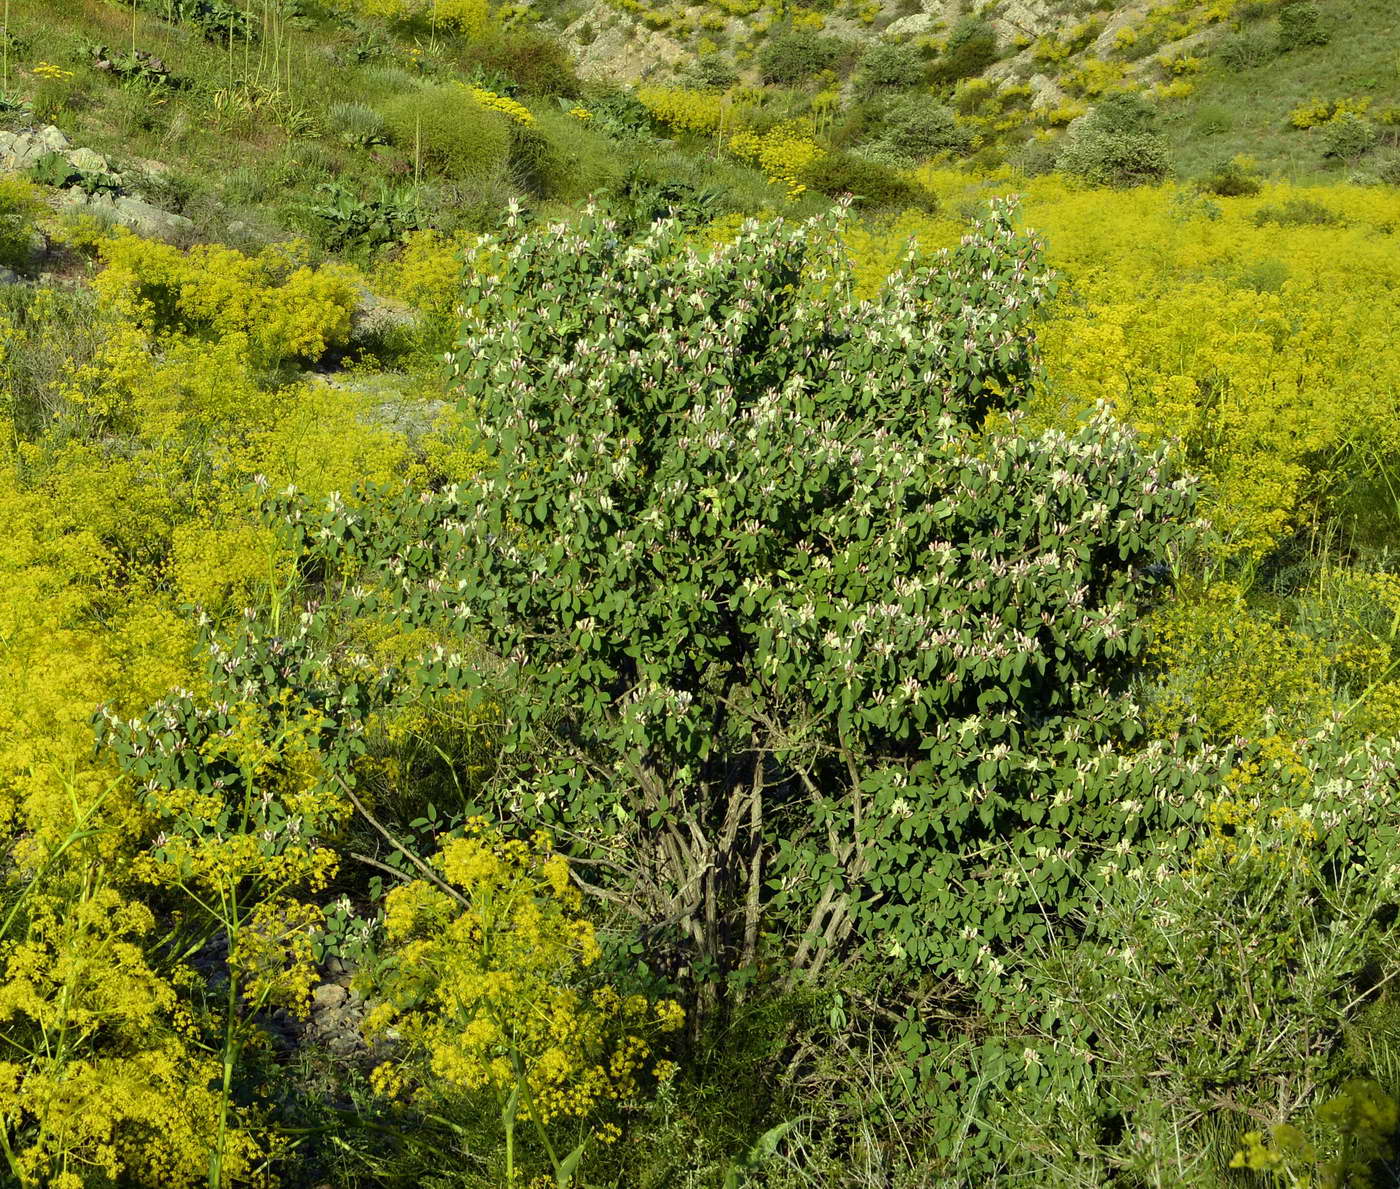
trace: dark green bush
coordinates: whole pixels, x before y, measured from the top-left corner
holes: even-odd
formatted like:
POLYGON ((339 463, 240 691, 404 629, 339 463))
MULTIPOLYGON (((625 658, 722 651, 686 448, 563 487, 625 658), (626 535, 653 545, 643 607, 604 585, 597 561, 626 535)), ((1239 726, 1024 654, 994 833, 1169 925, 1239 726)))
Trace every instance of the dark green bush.
POLYGON ((1326 45, 1330 39, 1330 31, 1325 22, 1320 8, 1309 0, 1297 0, 1286 5, 1280 10, 1278 20, 1278 47, 1281 52, 1290 52, 1302 48, 1326 45))
POLYGON ((1345 220, 1340 214, 1311 199, 1287 199, 1280 205, 1267 205, 1258 209, 1251 218, 1255 226, 1262 227, 1271 224, 1284 227, 1319 226, 1341 225, 1345 220))
POLYGON ((929 67, 914 44, 882 41, 870 45, 861 57, 859 65, 859 86, 865 93, 886 88, 905 88, 917 86, 925 81, 929 67))
POLYGON ((477 74, 525 94, 574 98, 581 94, 582 87, 568 50, 556 39, 536 29, 512 27, 467 44, 459 60, 464 71, 477 74))
POLYGON ((727 89, 739 80, 738 72, 731 60, 720 53, 701 54, 695 65, 694 73, 698 82, 703 86, 721 90, 727 89))
POLYGON ((1170 173, 1170 159, 1165 140, 1157 132, 1157 109, 1134 93, 1124 93, 1110 96, 1101 101, 1092 113, 1072 130, 1058 158, 1057 165, 1064 172, 1090 185, 1120 188, 1159 183, 1170 173))
POLYGON ((1279 52, 1279 40, 1266 28, 1257 25, 1246 27, 1223 37, 1216 47, 1215 55, 1224 65, 1232 70, 1246 70, 1266 65, 1277 57, 1279 52))
POLYGON ((1223 197, 1232 197, 1253 195, 1259 192, 1261 185, 1259 178, 1235 161, 1220 162, 1196 182, 1199 188, 1208 193, 1223 197))
POLYGON ((911 96, 892 103, 885 110, 880 140, 893 151, 913 161, 923 160, 942 153, 963 154, 970 148, 972 133, 959 123, 954 112, 950 108, 930 101, 927 97, 911 96))
POLYGON ((995 28, 981 17, 964 17, 952 30, 943 53, 932 65, 931 74, 933 80, 947 85, 979 74, 999 59, 995 28))
POLYGON ((1106 96, 1097 104, 1084 124, 1098 132, 1129 135, 1156 134, 1159 130, 1159 114, 1153 104, 1134 92, 1123 92, 1106 96))
POLYGON ((930 191, 905 177, 901 172, 885 164, 848 152, 836 151, 822 156, 803 172, 802 181, 809 189, 834 197, 851 195, 856 207, 873 209, 886 208, 910 208, 933 212, 937 210, 937 199, 930 191))
POLYGON ((1347 112, 1322 125, 1319 130, 1324 146, 1324 156, 1350 162, 1357 160, 1376 146, 1379 135, 1375 122, 1355 113, 1347 112))
POLYGON ((424 171, 457 179, 476 177, 504 168, 510 151, 511 134, 506 118, 500 114, 483 108, 456 86, 439 85, 403 94, 390 102, 383 111, 386 126, 395 143, 409 156, 416 156, 424 171))
POLYGON ((1120 188, 1155 184, 1165 179, 1170 170, 1170 160, 1165 141, 1155 134, 1129 134, 1086 130, 1072 135, 1058 158, 1058 169, 1090 185, 1120 188))
POLYGON ((831 69, 841 58, 846 48, 842 41, 809 29, 789 28, 770 38, 759 51, 757 60, 763 82, 784 85, 796 85, 825 70, 831 69))

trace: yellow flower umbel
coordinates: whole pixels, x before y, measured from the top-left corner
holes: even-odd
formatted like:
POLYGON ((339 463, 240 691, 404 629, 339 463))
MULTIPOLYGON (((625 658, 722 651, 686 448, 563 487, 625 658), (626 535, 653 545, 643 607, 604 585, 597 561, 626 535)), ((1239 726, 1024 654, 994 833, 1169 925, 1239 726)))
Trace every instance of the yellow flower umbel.
MULTIPOLYGON (((608 985, 589 991, 578 984, 601 955, 592 924, 581 916, 582 897, 571 881, 567 859, 553 852, 548 836, 539 832, 528 842, 508 839, 479 817, 435 857, 440 880, 417 880, 394 890, 386 900, 385 925, 392 957, 383 983, 384 1001, 366 1021, 370 1029, 396 1028, 404 1042, 403 1071, 419 1079, 418 1097, 451 1100, 486 1090, 499 1102, 506 1131, 506 1183, 515 1180, 513 1131, 516 1120, 529 1119, 557 1171, 570 1162, 558 1158, 549 1133, 559 1120, 590 1121, 584 1141, 612 1142, 621 1132, 602 1115, 637 1099, 668 1067, 653 1063, 652 1036, 679 1029, 685 1016, 677 1003, 622 995, 608 985)), ((397 1088, 401 1073, 382 1066, 373 1083, 385 1091, 397 1088)))

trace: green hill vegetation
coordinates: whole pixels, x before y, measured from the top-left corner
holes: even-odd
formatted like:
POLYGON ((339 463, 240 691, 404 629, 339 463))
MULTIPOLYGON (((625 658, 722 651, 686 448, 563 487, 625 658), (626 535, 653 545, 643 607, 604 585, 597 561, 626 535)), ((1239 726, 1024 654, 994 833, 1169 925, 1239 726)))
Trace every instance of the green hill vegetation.
POLYGON ((401 0, 0 0, 0 1186, 72 1189, 185 1186, 723 1189, 1394 1185, 1400 1165, 1400 496, 1400 13, 1358 0, 984 4, 401 0))

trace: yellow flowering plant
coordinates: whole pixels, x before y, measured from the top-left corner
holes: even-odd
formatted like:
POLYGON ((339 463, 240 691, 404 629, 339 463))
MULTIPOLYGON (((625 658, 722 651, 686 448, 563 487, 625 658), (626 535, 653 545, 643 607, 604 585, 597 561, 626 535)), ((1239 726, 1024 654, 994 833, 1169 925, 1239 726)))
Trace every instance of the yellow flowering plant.
POLYGON ((378 979, 384 999, 367 1020, 367 1027, 383 1032, 393 1027, 402 1038, 402 1056, 376 1071, 376 1086, 387 1092, 401 1091, 412 1080, 420 1100, 450 1100, 486 1091, 497 1101, 505 1134, 505 1185, 517 1185, 515 1130, 519 1121, 528 1120, 561 1186, 569 1183, 589 1142, 612 1143, 621 1133, 609 1114, 641 1099, 674 1068, 655 1057, 655 1037, 680 1029, 685 1015, 675 1001, 621 994, 611 986, 583 986, 602 952, 565 857, 554 851, 548 835, 539 831, 528 841, 510 838, 483 818, 473 818, 434 858, 429 876, 394 889, 385 900, 386 961, 378 979), (574 1150, 562 1155, 552 1133, 571 1120, 584 1135, 574 1150))

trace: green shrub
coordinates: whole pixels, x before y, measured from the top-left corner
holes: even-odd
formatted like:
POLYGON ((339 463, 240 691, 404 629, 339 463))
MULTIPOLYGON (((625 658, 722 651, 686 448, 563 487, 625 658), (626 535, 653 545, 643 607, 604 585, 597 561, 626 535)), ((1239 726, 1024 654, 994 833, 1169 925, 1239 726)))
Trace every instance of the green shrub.
POLYGON ((1165 141, 1155 134, 1108 133, 1090 130, 1072 134, 1057 160, 1057 168, 1089 185, 1119 188, 1158 184, 1170 173, 1170 160, 1165 141))
POLYGON ((1278 20, 1278 48, 1282 53, 1308 47, 1327 45, 1331 35, 1318 6, 1308 0, 1296 0, 1287 4, 1280 10, 1278 20))
MULTIPOLYGON (((1126 790, 1156 783, 1156 765, 1114 753, 1116 688, 1140 640, 1129 624, 1154 584, 1141 565, 1175 549, 1190 496, 1133 438, 1102 418, 1068 437, 972 432, 1034 379, 1028 323, 1045 291, 1035 246, 1019 240, 1001 206, 949 253, 909 264, 877 303, 844 305, 850 270, 824 225, 756 226, 700 257, 682 250, 683 232, 665 226, 618 254, 607 223, 560 225, 502 245, 503 267, 466 289, 457 386, 495 442, 489 501, 462 492, 411 506, 425 566, 447 603, 415 602, 424 614, 456 616, 458 604, 508 671, 479 674, 507 698, 517 770, 500 788, 546 779, 550 791, 522 811, 567 815, 579 837, 614 836, 607 853, 636 857, 644 885, 684 898, 700 863, 725 875, 705 881, 695 929, 671 934, 692 971, 747 967, 761 936, 784 937, 791 970, 819 969, 843 938, 861 938, 910 968, 995 979, 988 955, 1016 946, 1049 903, 1072 887, 1071 860, 1036 856, 1043 838, 1122 837, 1126 790), (1010 634, 995 660, 935 624, 960 622, 970 596, 984 630, 1010 634), (776 841, 731 846, 707 824, 725 820, 766 822, 776 841), (671 828, 708 841, 683 851, 653 845, 671 828), (566 738, 587 751, 587 761, 547 758, 566 738), (760 868, 777 897, 760 896, 753 881, 760 868), (1082 761, 1082 785, 1055 774, 1082 761), (1034 871, 1020 884, 1003 879, 1021 864, 1034 871), (519 293, 559 295, 521 307, 519 293), (1111 490, 1113 512, 1090 511, 1111 490), (462 499, 487 515, 462 517, 462 499)), ((688 908, 647 901, 662 919, 688 908)), ((614 890, 636 896, 642 885, 623 877, 614 890)))
POLYGON ((1157 133, 1157 114, 1152 106, 1135 94, 1125 93, 1106 97, 1084 121, 1072 129, 1057 160, 1059 170, 1090 185, 1122 188, 1160 183, 1170 173, 1170 159, 1165 140, 1157 133))
POLYGON ((935 82, 951 84, 962 79, 978 75, 999 59, 995 28, 981 17, 964 17, 952 30, 943 53, 933 64, 930 73, 935 82))
POLYGON ((1280 51, 1278 38, 1270 33, 1267 28, 1255 25, 1246 27, 1223 37, 1216 47, 1215 54, 1224 66, 1232 70, 1244 70, 1257 68, 1266 65, 1275 59, 1280 51))
POLYGON ((1255 226, 1261 227, 1271 224, 1283 227, 1334 226, 1342 224, 1345 220, 1340 214, 1311 199, 1301 198, 1287 200, 1277 205, 1270 204, 1260 207, 1251 218, 1255 226))
POLYGON ((720 53, 711 53, 700 54, 695 64, 694 71, 696 79, 702 86, 724 91, 739 81, 739 75, 732 61, 720 53))
POLYGON ((1319 130, 1324 146, 1324 156, 1350 162, 1357 160, 1375 147, 1379 137, 1378 129, 1374 122, 1353 112, 1345 112, 1321 126, 1319 130))
POLYGON ((844 42, 805 28, 789 28, 771 37, 759 51, 757 60, 763 82, 784 85, 798 84, 821 72, 832 68, 840 59, 845 51, 844 42))
POLYGON ((537 29, 513 27, 494 31, 480 39, 469 42, 460 60, 463 71, 469 74, 473 72, 498 85, 490 89, 517 91, 530 95, 575 98, 581 94, 582 87, 568 50, 555 38, 537 29))
POLYGON ((908 88, 920 85, 927 77, 928 67, 915 45, 905 42, 878 41, 870 45, 862 55, 859 64, 859 86, 866 93, 885 88, 908 88))
POLYGON ((384 109, 385 123, 395 143, 411 157, 416 156, 426 171, 455 179, 463 179, 489 174, 505 165, 510 149, 510 131, 505 117, 478 104, 458 86, 443 85, 430 87, 405 94, 391 101, 384 109))
POLYGON ((914 163, 943 153, 962 154, 970 147, 972 136, 971 131, 959 123, 955 114, 950 108, 930 101, 926 96, 913 96, 897 100, 886 107, 881 126, 881 142, 894 154, 914 163))
POLYGON ((538 196, 564 201, 582 200, 615 184, 622 172, 622 165, 615 145, 591 124, 585 125, 561 111, 542 108, 536 112, 534 125, 513 127, 509 161, 513 177, 517 184, 538 196))
POLYGON ((822 155, 802 173, 801 180, 809 189, 834 197, 851 195, 855 206, 862 208, 911 208, 933 213, 937 208, 937 199, 930 191, 908 179, 897 169, 850 152, 838 151, 822 155))
POLYGON ((1221 197, 1236 197, 1257 194, 1261 188, 1261 183, 1257 175, 1251 172, 1235 160, 1219 163, 1197 181, 1197 185, 1206 192, 1221 197))
POLYGON ((1106 96, 1098 102, 1084 125, 1098 132, 1135 136, 1145 134, 1156 134, 1159 130, 1159 116, 1156 108, 1136 92, 1124 92, 1106 96))

